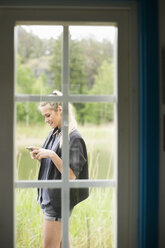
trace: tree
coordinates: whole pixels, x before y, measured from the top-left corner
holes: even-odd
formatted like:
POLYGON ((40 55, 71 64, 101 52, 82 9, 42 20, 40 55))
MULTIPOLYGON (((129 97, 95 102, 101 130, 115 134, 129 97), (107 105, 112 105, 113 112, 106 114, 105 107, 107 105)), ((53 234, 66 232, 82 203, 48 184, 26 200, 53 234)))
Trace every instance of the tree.
POLYGON ((41 39, 36 35, 31 32, 27 32, 23 27, 19 26, 17 26, 17 33, 18 41, 17 45, 18 49, 18 53, 22 58, 22 63, 26 63, 29 59, 35 58, 39 58, 48 54, 49 54, 51 45, 52 43, 52 39, 41 39))
MULTIPOLYGON (((33 94, 49 94, 55 89, 61 90, 62 74, 62 34, 56 39, 41 39, 32 33, 29 33, 20 26, 18 26, 18 51, 17 82, 16 88, 18 93, 33 94)), ((113 91, 113 74, 112 57, 113 47, 109 40, 98 41, 92 37, 87 39, 75 40, 70 39, 70 47, 69 51, 70 55, 69 63, 70 75, 69 74, 70 88, 70 94, 111 94, 113 91)), ((104 104, 104 111, 100 112, 99 104, 92 104, 76 103, 74 106, 77 113, 77 118, 79 122, 83 123, 86 121, 95 123, 99 123, 103 120, 110 121, 113 117, 112 111, 113 108, 111 104, 104 104)), ((21 105, 19 117, 24 118, 20 117, 29 110, 21 105)), ((36 113, 36 108, 32 103, 31 107, 36 113)), ((33 118, 33 121, 37 119, 37 115, 33 118)))
POLYGON ((95 79, 93 87, 91 91, 92 94, 104 95, 109 94, 113 94, 113 90, 114 70, 112 62, 109 60, 104 60, 102 64, 98 69, 98 73, 95 77, 95 79))
POLYGON ((30 68, 23 65, 22 65, 21 61, 23 60, 21 58, 18 54, 17 59, 17 77, 16 92, 18 93, 31 94, 32 92, 32 88, 35 82, 35 78, 33 72, 30 68))
POLYGON ((54 89, 61 90, 61 86, 62 76, 61 77, 62 69, 62 38, 60 35, 57 40, 56 39, 52 45, 51 52, 51 56, 50 60, 49 67, 48 71, 50 76, 50 87, 51 87, 53 91, 54 89))
MULTIPOLYGON (((109 61, 105 60, 98 70, 98 74, 95 78, 94 84, 92 89, 90 92, 91 95, 100 95, 113 94, 113 90, 114 76, 113 64, 109 61)), ((86 103, 85 113, 86 111, 85 119, 84 121, 93 123, 98 124, 109 122, 113 120, 113 104, 109 103, 88 103, 87 105, 86 103)))
MULTIPOLYGON (((72 94, 85 94, 87 91, 87 85, 85 85, 84 60, 83 62, 83 58, 81 43, 75 40, 70 40, 70 61, 69 59, 70 78, 69 83, 70 81, 70 90, 72 94)), ((50 68, 49 70, 51 77, 52 82, 54 82, 50 84, 55 86, 53 87, 61 91, 62 73, 62 39, 60 35, 57 40, 54 41, 54 43, 53 47, 51 51, 52 57, 50 61, 50 68)))
MULTIPOLYGON (((70 75, 69 81, 70 83, 70 93, 73 94, 87 94, 88 90, 87 83, 87 81, 84 69, 84 64, 82 47, 80 42, 75 40, 70 40, 70 63, 69 67, 70 71, 69 75, 70 75)), ((54 45, 51 52, 53 55, 51 59, 49 72, 51 76, 51 87, 53 86, 52 90, 55 89, 61 90, 62 74, 62 49, 61 44, 62 46, 62 40, 60 35, 59 37, 54 43, 54 45)), ((82 109, 84 108, 84 104, 82 103, 76 103, 78 104, 74 104, 74 106, 76 110, 76 112, 81 113, 82 113, 82 109)))
POLYGON ((88 81, 87 83, 88 87, 88 90, 91 90, 93 86, 95 80, 95 76, 96 76, 98 72, 98 68, 102 65, 103 61, 108 60, 112 60, 113 52, 113 47, 109 40, 104 39, 103 41, 99 41, 92 37, 91 37, 87 39, 83 39, 81 42, 83 58, 85 65, 85 74, 88 81))
MULTIPOLYGON (((19 95, 19 93, 24 94, 47 94, 48 92, 48 88, 46 85, 46 79, 44 75, 41 75, 36 79, 32 70, 28 67, 22 64, 21 63, 21 59, 19 55, 18 57, 17 70, 17 78, 16 91, 19 95)), ((32 103, 25 102, 27 103, 17 103, 17 120, 20 121, 26 121, 26 124, 33 123, 37 122, 42 120, 41 115, 39 112, 37 108, 37 104, 35 103, 30 102, 32 103)))

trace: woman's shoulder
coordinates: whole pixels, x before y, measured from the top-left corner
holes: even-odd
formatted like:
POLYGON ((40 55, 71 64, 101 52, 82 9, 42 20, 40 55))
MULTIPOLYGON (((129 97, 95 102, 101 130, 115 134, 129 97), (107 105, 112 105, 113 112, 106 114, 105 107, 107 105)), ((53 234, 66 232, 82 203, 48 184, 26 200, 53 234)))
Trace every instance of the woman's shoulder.
MULTIPOLYGON (((70 135, 70 141, 69 139, 70 148, 71 150, 71 147, 75 148, 79 147, 81 151, 85 152, 85 154, 87 154, 86 148, 86 144, 83 138, 78 130, 77 129, 73 131, 70 135)), ((74 148, 73 150, 75 151, 74 148)), ((86 156, 88 155, 84 155, 86 156)))
POLYGON ((70 140, 73 139, 79 139, 80 138, 81 140, 82 137, 80 133, 76 128, 75 130, 70 133, 70 140))

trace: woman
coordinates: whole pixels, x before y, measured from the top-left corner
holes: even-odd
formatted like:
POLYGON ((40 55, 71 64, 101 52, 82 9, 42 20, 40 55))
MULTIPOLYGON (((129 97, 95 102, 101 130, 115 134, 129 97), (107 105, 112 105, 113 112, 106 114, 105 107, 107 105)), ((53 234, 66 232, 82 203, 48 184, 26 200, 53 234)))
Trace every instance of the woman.
MULTIPOLYGON (((31 153, 32 158, 37 160, 41 162, 39 174, 39 180, 61 179, 62 169, 61 148, 62 150, 62 134, 61 130, 62 126, 62 104, 54 102, 45 102, 40 104, 39 109, 44 117, 45 118, 45 122, 49 124, 53 130, 50 133, 44 143, 42 148, 36 147, 29 147, 34 150, 31 153)), ((44 189, 40 188, 38 191, 38 201, 44 213, 44 223, 43 240, 43 244, 44 248, 60 248, 61 246, 62 235, 61 224, 61 189, 44 189)), ((88 163, 86 147, 85 143, 77 129, 76 122, 72 110, 71 105, 69 105, 69 149, 69 159, 70 157, 69 166, 69 179, 88 179, 88 163)), ((83 200, 87 198, 89 193, 87 189, 70 189, 70 214, 76 204, 83 200)), ((63 95, 58 91, 54 91, 52 95, 63 95)))

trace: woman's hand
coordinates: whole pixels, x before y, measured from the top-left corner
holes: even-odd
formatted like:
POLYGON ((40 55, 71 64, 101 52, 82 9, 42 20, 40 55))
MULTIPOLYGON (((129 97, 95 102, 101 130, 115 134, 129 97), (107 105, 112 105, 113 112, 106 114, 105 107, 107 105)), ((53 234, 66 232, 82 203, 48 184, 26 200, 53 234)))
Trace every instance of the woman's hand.
MULTIPOLYGON (((62 160, 54 151, 50 150, 37 147, 32 147, 33 149, 34 150, 30 152, 31 156, 34 159, 38 159, 36 160, 41 161, 41 159, 46 158, 50 158, 56 167, 59 171, 61 174, 62 172, 62 160)), ((69 168, 69 178, 73 180, 77 178, 76 177, 71 168, 69 168)))
POLYGON ((40 149, 40 147, 32 146, 27 146, 29 147, 25 147, 30 151, 30 155, 32 159, 35 159, 36 151, 40 149), (35 151, 35 152, 34 153, 34 151, 35 151))
POLYGON ((54 154, 54 151, 46 149, 41 148, 37 149, 39 148, 36 149, 31 152, 31 154, 33 158, 39 160, 37 161, 41 161, 41 159, 46 158, 50 158, 51 159, 54 154))

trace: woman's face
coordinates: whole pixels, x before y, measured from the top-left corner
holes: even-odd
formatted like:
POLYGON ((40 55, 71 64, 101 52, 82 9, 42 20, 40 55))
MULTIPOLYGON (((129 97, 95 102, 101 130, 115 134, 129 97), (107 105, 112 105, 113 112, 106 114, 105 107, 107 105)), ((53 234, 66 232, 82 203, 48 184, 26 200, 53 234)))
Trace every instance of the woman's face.
POLYGON ((54 111, 54 110, 50 108, 49 104, 48 104, 44 106, 39 110, 41 110, 41 114, 44 116, 45 120, 45 122, 49 124, 52 129, 53 127, 53 129, 57 127, 61 128, 62 124, 62 108, 63 107, 59 106, 57 111, 54 111))

